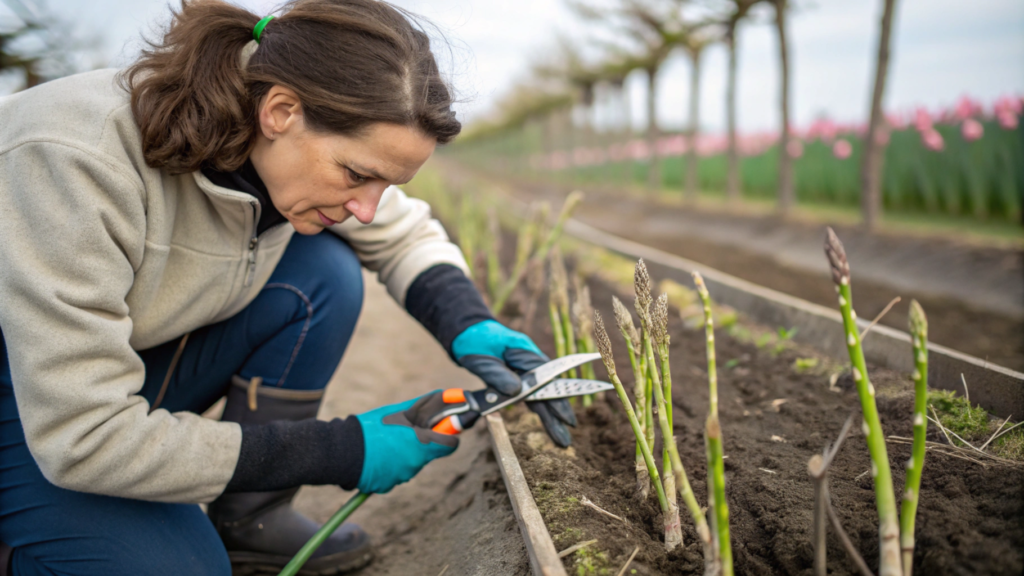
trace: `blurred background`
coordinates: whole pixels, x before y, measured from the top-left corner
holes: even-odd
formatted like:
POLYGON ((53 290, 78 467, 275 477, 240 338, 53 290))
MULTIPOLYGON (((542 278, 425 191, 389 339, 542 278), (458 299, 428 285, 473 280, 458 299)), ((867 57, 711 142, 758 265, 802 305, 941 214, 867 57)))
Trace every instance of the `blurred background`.
MULTIPOLYGON (((600 229, 689 258, 768 287, 831 306, 834 298, 825 280, 819 238, 825 223, 841 228, 860 278, 864 315, 876 313, 897 293, 905 298, 882 322, 903 329, 908 296, 931 298, 934 340, 1005 366, 1024 370, 1024 230, 1021 226, 1024 185, 1024 2, 1017 0, 753 0, 400 0, 393 3, 423 17, 460 100, 455 109, 465 125, 462 136, 440 151, 424 171, 446 193, 472 192, 479 199, 495 191, 521 200, 556 202, 574 188, 587 193, 576 218, 600 229)), ((0 0, 0 96, 55 78, 99 67, 123 67, 138 54, 145 36, 159 37, 176 3, 159 0, 0 0)), ((271 13, 280 3, 261 0, 236 0, 259 15, 271 13)), ((449 215, 446 224, 458 236, 458 216, 449 215)))

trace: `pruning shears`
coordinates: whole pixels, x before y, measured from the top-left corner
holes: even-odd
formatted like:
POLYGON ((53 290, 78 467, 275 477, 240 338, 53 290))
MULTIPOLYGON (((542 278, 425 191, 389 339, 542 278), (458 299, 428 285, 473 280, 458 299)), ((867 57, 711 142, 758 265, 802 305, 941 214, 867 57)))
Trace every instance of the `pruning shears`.
MULTIPOLYGON (((470 391, 459 388, 447 389, 405 412, 406 416, 415 426, 430 429, 441 434, 456 435, 472 426, 481 417, 522 401, 530 402, 580 396, 614 389, 613 385, 598 380, 557 378, 560 374, 602 357, 599 353, 582 353, 563 356, 546 363, 522 375, 520 390, 516 395, 508 396, 489 389, 470 391)), ((325 523, 282 570, 277 576, 294 576, 322 543, 368 498, 369 494, 358 492, 325 523)))
POLYGON ((441 393, 440 402, 432 401, 409 410, 406 414, 410 421, 417 426, 430 429, 441 434, 456 435, 469 428, 481 417, 522 401, 531 402, 587 395, 614 389, 611 384, 599 380, 556 378, 560 374, 602 357, 597 353, 583 353, 560 357, 521 375, 521 388, 516 395, 508 396, 489 389, 473 391, 456 388, 446 389, 441 393))

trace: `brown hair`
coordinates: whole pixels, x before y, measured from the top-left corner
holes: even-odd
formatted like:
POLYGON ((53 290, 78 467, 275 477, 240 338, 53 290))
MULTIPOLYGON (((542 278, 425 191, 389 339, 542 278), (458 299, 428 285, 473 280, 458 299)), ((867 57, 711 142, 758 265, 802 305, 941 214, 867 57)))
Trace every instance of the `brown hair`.
POLYGON ((306 126, 317 131, 355 136, 369 125, 380 122, 417 127, 440 143, 448 143, 462 128, 451 109, 453 94, 439 72, 427 35, 413 23, 411 15, 380 0, 293 0, 284 5, 282 14, 265 26, 258 46, 245 66, 241 52, 253 40, 253 28, 261 18, 243 9, 219 0, 183 0, 161 42, 154 42, 122 76, 122 84, 130 91, 133 115, 141 130, 144 157, 148 165, 181 174, 208 166, 227 171, 236 169, 244 163, 256 141, 258 103, 275 83, 293 89, 301 100, 306 126))

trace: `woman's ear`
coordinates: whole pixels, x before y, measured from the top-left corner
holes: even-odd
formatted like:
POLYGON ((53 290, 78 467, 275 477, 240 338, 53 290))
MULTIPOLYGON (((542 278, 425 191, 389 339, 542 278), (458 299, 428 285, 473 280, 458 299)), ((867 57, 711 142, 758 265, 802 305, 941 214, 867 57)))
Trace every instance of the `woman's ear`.
POLYGON ((268 139, 273 140, 285 133, 298 128, 302 125, 303 117, 302 106, 297 94, 292 90, 284 86, 273 85, 264 97, 259 109, 259 133, 268 139))

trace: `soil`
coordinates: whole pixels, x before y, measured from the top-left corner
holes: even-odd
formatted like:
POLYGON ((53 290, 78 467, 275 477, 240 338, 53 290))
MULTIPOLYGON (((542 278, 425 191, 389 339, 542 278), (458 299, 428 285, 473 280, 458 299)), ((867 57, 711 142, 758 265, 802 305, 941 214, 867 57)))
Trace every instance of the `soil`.
MULTIPOLYGON (((812 574, 811 528, 813 493, 807 470, 808 459, 836 437, 848 415, 859 412, 859 400, 848 376, 830 388, 828 373, 835 365, 806 347, 788 346, 780 351, 738 341, 720 330, 716 335, 719 372, 720 412, 727 458, 725 466, 736 574, 812 574), (797 358, 818 357, 819 369, 804 373, 794 368, 797 358)), ((535 416, 520 408, 506 415, 517 454, 558 549, 596 538, 598 542, 564 559, 570 574, 616 574, 636 546, 641 549, 632 564, 637 574, 687 575, 703 573, 702 551, 686 509, 680 501, 685 547, 668 554, 664 551, 659 510, 654 496, 642 502, 635 497, 634 438, 618 399, 613 394, 586 409, 577 408, 580 421, 570 450, 558 450, 546 439, 535 416), (622 523, 579 504, 583 497, 626 520, 622 523)), ((984 466, 931 452, 926 460, 916 527, 915 573, 931 575, 1020 575, 1024 569, 1024 472, 1021 467, 984 466)), ((703 426, 708 407, 704 335, 672 315, 670 322, 675 430, 681 456, 699 502, 706 502, 703 426)), ((869 456, 860 426, 855 426, 830 469, 832 501, 848 535, 872 568, 877 570, 878 526, 869 456)), ((876 367, 870 371, 884 428, 887 435, 911 436, 912 389, 907 377, 876 367)), ((834 533, 828 536, 828 565, 831 575, 857 574, 834 533)), ((889 443, 888 448, 897 496, 904 482, 903 464, 909 457, 909 446, 889 443)), ((593 301, 604 317, 611 319, 611 287, 591 280, 593 301)), ((529 334, 550 354, 552 350, 550 326, 538 320, 529 334)), ((613 338, 620 375, 629 373, 628 358, 621 338, 613 338)), ((930 439, 937 440, 935 427, 929 427, 930 439)), ((629 389, 632 378, 622 377, 629 389)))
MULTIPOLYGON (((976 245, 953 238, 868 234, 856 227, 833 225, 847 247, 854 270, 856 308, 861 318, 874 318, 897 294, 903 298, 879 323, 905 331, 910 298, 917 298, 929 315, 929 340, 1012 370, 1024 371, 1024 252, 1015 248, 976 245)), ((821 249, 824 225, 772 217, 708 211, 686 206, 668 205, 614 190, 587 190, 587 198, 574 217, 599 229, 692 260, 751 282, 831 308, 835 303, 834 290, 821 249)), ((524 200, 545 199, 557 206, 567 191, 553 185, 502 179, 501 188, 524 200)), ((494 178, 445 160, 446 178, 494 178)))

